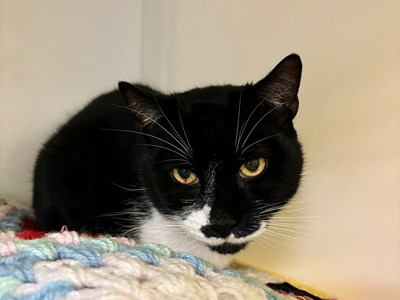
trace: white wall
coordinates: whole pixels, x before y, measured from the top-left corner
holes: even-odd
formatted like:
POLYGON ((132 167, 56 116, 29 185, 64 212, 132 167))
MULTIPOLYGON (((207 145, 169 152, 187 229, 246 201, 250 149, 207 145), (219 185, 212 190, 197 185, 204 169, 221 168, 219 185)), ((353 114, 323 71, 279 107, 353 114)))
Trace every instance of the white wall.
POLYGON ((30 199, 33 161, 40 146, 50 133, 78 108, 82 106, 92 97, 116 87, 119 80, 138 80, 141 72, 141 35, 142 13, 141 0, 130 1, 126 0, 113 1, 101 0, 72 1, 52 0, 0 0, 0 145, 0 190, 2 194, 22 199, 30 199))
POLYGON ((31 171, 35 153, 43 140, 61 120, 98 92, 108 90, 120 79, 135 80, 140 79, 164 90, 178 90, 200 85, 223 83, 241 83, 261 79, 286 53, 297 52, 303 57, 304 73, 300 94, 301 105, 296 124, 306 153, 307 163, 303 188, 298 198, 303 201, 302 210, 292 211, 292 219, 287 212, 281 219, 295 227, 286 228, 301 233, 290 233, 294 241, 280 240, 273 247, 259 241, 239 256, 240 260, 332 293, 340 299, 400 299, 400 207, 400 89, 400 9, 398 0, 372 1, 359 0, 353 1, 283 0, 279 1, 143 0, 143 20, 140 1, 58 1, 0 0, 0 192, 22 199, 30 199, 31 171))
POLYGON ((329 292, 343 299, 400 299, 400 136, 400 41, 400 1, 319 1, 315 0, 297 1, 215 1, 211 0, 193 1, 153 1, 145 2, 144 44, 148 58, 143 61, 143 80, 167 90, 179 90, 201 85, 231 82, 242 83, 262 78, 281 58, 292 52, 300 53, 304 64, 304 73, 300 93, 300 109, 296 123, 306 154, 307 161, 303 188, 298 198, 303 203, 288 210, 303 208, 281 217, 280 221, 296 227, 283 227, 291 231, 278 231, 291 236, 289 240, 281 239, 269 246, 260 240, 239 256, 240 261, 280 274, 329 292))

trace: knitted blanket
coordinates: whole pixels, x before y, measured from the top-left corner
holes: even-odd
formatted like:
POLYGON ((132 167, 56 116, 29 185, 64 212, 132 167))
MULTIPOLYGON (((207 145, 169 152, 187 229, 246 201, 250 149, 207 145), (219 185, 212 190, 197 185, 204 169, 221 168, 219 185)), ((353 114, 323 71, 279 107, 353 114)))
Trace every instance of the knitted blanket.
POLYGON ((252 270, 220 269, 201 259, 186 253, 173 251, 162 245, 137 245, 133 239, 110 236, 92 236, 71 231, 65 227, 59 232, 44 233, 36 230, 32 211, 21 208, 9 201, 0 198, 0 300, 17 299, 35 300, 52 299, 182 299, 269 299, 274 300, 293 299, 322 299, 271 276, 252 270))

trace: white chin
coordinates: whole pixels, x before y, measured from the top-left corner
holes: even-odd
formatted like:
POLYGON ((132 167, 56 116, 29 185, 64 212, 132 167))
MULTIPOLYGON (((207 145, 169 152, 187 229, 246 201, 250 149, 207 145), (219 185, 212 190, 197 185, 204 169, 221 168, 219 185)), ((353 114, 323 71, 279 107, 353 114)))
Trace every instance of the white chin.
MULTIPOLYGON (((229 254, 223 255, 211 250, 205 243, 207 241, 201 241, 196 238, 185 230, 183 228, 178 222, 167 219, 160 214, 155 210, 153 210, 151 218, 145 220, 142 225, 139 236, 140 241, 142 244, 151 243, 164 245, 176 252, 187 252, 195 256, 197 256, 207 261, 220 268, 225 268, 231 261, 234 256, 229 254)), ((210 246, 224 243, 214 241, 209 244, 210 246)))

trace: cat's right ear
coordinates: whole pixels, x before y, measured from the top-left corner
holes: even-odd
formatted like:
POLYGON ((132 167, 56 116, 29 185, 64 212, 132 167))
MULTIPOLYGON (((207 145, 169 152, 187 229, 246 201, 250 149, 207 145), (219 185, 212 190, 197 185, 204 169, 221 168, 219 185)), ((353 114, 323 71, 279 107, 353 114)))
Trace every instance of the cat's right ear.
POLYGON ((151 93, 150 89, 146 89, 140 85, 133 85, 129 83, 125 82, 118 82, 119 90, 134 115, 137 122, 141 130, 145 126, 156 123, 160 119, 162 115, 158 106, 155 98, 156 96, 151 93))

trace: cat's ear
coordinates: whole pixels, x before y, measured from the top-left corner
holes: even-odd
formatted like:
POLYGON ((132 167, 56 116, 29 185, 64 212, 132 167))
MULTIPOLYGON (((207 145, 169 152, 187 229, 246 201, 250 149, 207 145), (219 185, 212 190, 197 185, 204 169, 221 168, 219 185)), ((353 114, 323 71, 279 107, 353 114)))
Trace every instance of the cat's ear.
MULTIPOLYGON (((137 121, 140 128, 143 128, 144 126, 156 123, 161 117, 162 115, 155 99, 155 95, 153 94, 151 89, 140 85, 133 85, 129 83, 125 82, 118 82, 119 90, 126 101, 128 105, 135 117, 137 121)), ((158 93, 155 90, 154 93, 158 93)))
POLYGON ((297 93, 298 93, 300 82, 302 69, 302 65, 300 57, 294 53, 285 58, 263 79, 255 84, 254 87, 257 95, 260 99, 268 102, 272 105, 279 108, 286 108, 290 110, 292 114, 293 119, 296 115, 298 110, 299 102, 297 93))

